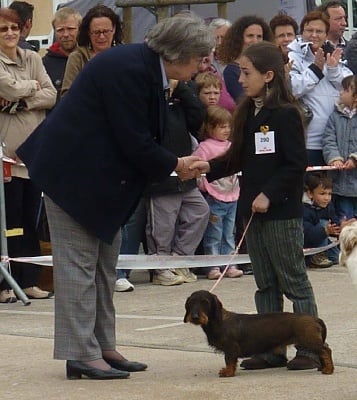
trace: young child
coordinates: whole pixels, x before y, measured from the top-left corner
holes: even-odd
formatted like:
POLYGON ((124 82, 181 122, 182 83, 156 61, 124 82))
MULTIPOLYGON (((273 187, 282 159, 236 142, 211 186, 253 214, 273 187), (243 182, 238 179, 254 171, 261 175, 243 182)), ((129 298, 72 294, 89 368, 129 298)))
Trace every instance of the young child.
MULTIPOLYGON (((333 205, 331 202, 332 192, 332 180, 325 173, 317 172, 306 173, 305 182, 306 193, 311 202, 304 202, 304 248, 315 248, 325 246, 331 243, 329 236, 338 236, 341 229, 348 222, 343 220, 341 227, 333 205)), ((306 262, 312 268, 326 268, 338 263, 339 253, 338 247, 336 246, 324 252, 316 254, 311 257, 307 257, 306 262)))
MULTIPOLYGON (((199 187, 205 196, 210 209, 210 217, 203 239, 204 254, 211 255, 223 255, 232 254, 235 249, 234 231, 237 202, 239 195, 239 185, 237 173, 209 183, 205 177, 201 177, 199 187)), ((219 106, 209 106, 207 109, 207 114, 201 129, 201 138, 203 139, 193 154, 199 157, 203 160, 209 160, 223 154, 230 146, 230 140, 232 115, 225 109, 219 106)), ((235 266, 230 266, 226 273, 227 277, 234 278, 241 277, 244 273, 235 266)), ((220 267, 211 267, 207 275, 208 279, 217 279, 221 276, 220 267)))
POLYGON ((333 112, 330 116, 323 137, 323 155, 326 163, 339 169, 338 171, 333 171, 331 175, 333 182, 333 200, 339 220, 350 219, 357 216, 357 115, 357 75, 352 75, 342 79, 342 88, 340 92, 340 99, 333 112))
POLYGON ((207 107, 214 105, 217 105, 220 99, 222 88, 222 83, 219 77, 209 72, 205 72, 203 73, 199 73, 195 78, 195 80, 197 87, 198 96, 202 103, 207 107))
MULTIPOLYGON (((148 254, 166 256, 172 255, 177 256, 193 255, 205 231, 209 216, 209 208, 203 196, 197 187, 196 179, 182 181, 178 176, 171 176, 163 180, 149 182, 144 193, 147 200, 147 212, 146 235, 148 254)), ((170 80, 170 93, 165 130, 160 142, 162 146, 176 155, 189 155, 192 151, 192 134, 197 136, 205 115, 205 110, 190 84, 183 81, 170 80)), ((167 286, 179 285, 185 282, 192 283, 197 280, 196 275, 188 268, 176 268, 172 269, 155 269, 152 284, 167 286)))

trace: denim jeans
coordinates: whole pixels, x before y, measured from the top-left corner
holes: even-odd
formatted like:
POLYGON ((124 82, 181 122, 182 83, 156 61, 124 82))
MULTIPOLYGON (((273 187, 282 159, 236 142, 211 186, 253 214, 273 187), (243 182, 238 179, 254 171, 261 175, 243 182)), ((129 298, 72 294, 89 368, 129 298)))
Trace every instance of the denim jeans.
POLYGON ((210 216, 203 240, 204 253, 207 255, 225 255, 232 254, 235 249, 235 242, 234 233, 235 221, 237 205, 237 201, 231 202, 223 202, 215 199, 211 196, 207 195, 206 199, 210 209, 210 216))
POLYGON ((338 195, 334 195, 334 203, 337 215, 339 217, 340 221, 345 217, 347 220, 353 218, 357 218, 357 197, 347 197, 338 195))
MULTIPOLYGON (((122 228, 122 239, 120 251, 120 254, 138 254, 141 242, 145 239, 145 235, 146 217, 147 219, 145 200, 141 199, 136 209, 127 222, 122 228)), ((131 270, 129 269, 117 269, 117 278, 128 278, 131 270)))

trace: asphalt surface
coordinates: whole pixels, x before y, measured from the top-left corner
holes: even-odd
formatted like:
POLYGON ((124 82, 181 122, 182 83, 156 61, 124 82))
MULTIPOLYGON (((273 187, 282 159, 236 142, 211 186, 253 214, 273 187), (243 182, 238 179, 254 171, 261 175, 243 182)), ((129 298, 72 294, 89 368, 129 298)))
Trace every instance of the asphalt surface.
MULTIPOLYGON (((134 399, 156 400, 160 399, 197 400, 235 399, 256 400, 357 400, 357 288, 352 285, 346 269, 339 266, 321 270, 309 270, 319 309, 320 317, 325 321, 328 331, 327 341, 332 349, 335 366, 335 374, 326 376, 316 370, 298 371, 289 371, 285 368, 254 371, 237 370, 237 376, 230 378, 218 378, 218 372, 224 364, 223 355, 216 353, 207 345, 206 338, 200 327, 182 323, 186 298, 195 290, 212 288, 213 282, 201 277, 197 282, 174 287, 167 287, 151 285, 147 271, 132 271, 131 280, 136 289, 129 293, 114 293, 117 316, 117 347, 127 358, 148 363, 149 367, 146 372, 132 373, 130 379, 109 381, 95 381, 87 379, 71 381, 65 379, 65 366, 63 361, 53 360, 53 300, 33 300, 30 306, 25 306, 19 301, 14 304, 0 304, 0 400, 65 399, 134 399)), ((231 311, 251 313, 255 311, 254 300, 255 285, 253 276, 244 276, 238 279, 224 278, 214 292, 220 298, 225 308, 231 311)), ((286 311, 291 311, 291 303, 286 299, 286 311)), ((291 359, 295 352, 292 346, 288 354, 291 359)))

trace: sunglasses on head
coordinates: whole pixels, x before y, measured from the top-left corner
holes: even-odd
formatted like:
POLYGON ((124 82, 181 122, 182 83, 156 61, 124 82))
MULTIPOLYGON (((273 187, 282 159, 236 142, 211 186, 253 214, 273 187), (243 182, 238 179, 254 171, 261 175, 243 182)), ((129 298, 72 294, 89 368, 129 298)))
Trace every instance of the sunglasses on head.
POLYGON ((18 25, 11 25, 9 26, 0 26, 0 32, 3 33, 9 32, 7 31, 10 30, 14 32, 16 32, 20 31, 20 29, 18 25))

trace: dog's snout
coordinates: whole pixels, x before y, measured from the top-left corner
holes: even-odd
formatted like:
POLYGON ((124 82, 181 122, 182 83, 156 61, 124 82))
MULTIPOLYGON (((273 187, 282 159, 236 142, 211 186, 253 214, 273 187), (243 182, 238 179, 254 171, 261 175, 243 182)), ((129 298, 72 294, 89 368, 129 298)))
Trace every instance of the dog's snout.
POLYGON ((192 312, 191 313, 191 318, 194 322, 195 321, 199 320, 200 316, 198 312, 196 311, 192 312))

